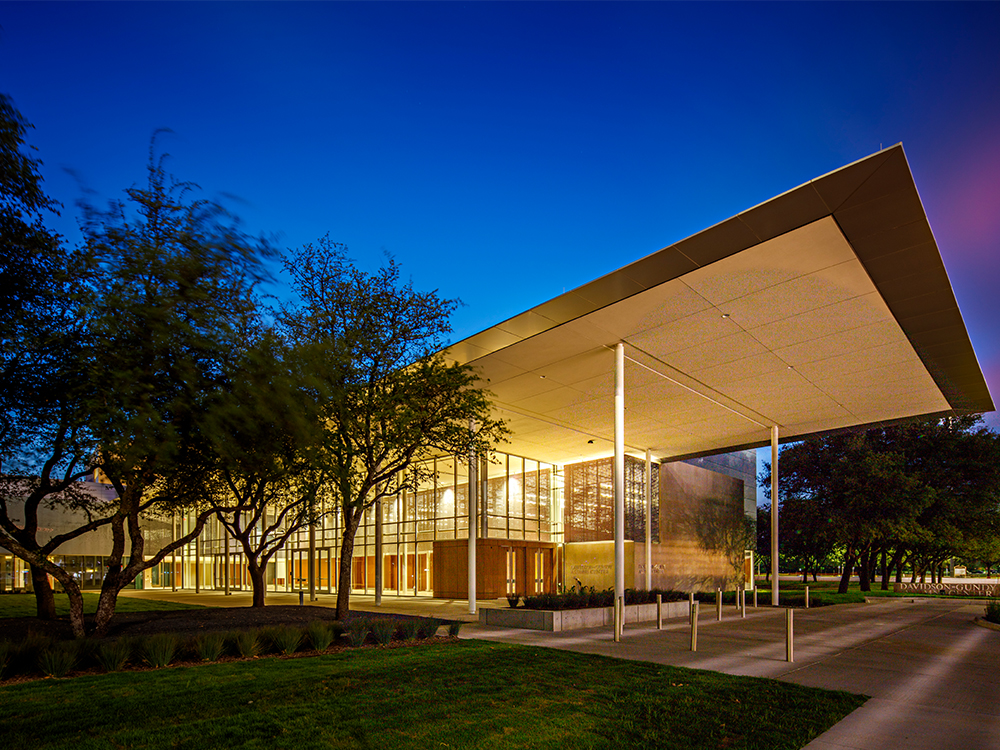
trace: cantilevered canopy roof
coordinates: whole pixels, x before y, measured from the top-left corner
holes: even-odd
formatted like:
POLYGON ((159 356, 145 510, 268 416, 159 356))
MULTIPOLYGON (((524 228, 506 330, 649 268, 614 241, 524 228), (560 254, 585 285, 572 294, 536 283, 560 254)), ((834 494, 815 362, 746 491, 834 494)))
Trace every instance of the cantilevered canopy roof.
POLYGON ((994 407, 900 144, 817 179, 456 344, 447 353, 451 359, 477 366, 494 394, 496 411, 513 430, 509 452, 559 463, 610 453, 613 446, 614 345, 625 342, 625 440, 628 451, 650 450, 658 459, 678 458, 768 444, 771 425, 778 425, 783 441, 843 428, 927 415, 992 411, 994 407))

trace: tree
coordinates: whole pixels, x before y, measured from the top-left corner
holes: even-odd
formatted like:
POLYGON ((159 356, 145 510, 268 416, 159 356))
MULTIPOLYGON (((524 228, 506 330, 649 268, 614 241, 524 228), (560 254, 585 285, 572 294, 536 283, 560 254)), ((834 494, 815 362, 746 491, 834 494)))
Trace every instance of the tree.
POLYGON ((77 482, 89 473, 94 444, 81 403, 90 386, 80 367, 86 345, 84 336, 93 263, 86 250, 67 250, 60 237, 46 228, 45 221, 60 205, 44 194, 38 160, 24 153, 28 125, 8 97, 0 94, 0 344, 0 460, 4 469, 0 479, 0 545, 29 562, 39 618, 51 619, 55 617, 54 601, 46 570, 39 563, 65 542, 106 522, 94 516, 100 509, 95 497, 80 490, 77 482), (44 505, 84 511, 89 522, 76 530, 39 540, 38 512, 44 505))
POLYGON ((781 450, 781 514, 789 510, 789 519, 782 524, 784 538, 801 537, 800 546, 816 551, 826 549, 831 539, 844 550, 844 571, 839 590, 846 591, 852 571, 857 567, 862 590, 869 590, 881 560, 883 586, 887 587, 892 569, 899 573, 908 558, 915 569, 933 570, 979 536, 995 533, 1000 523, 1000 437, 984 428, 978 415, 936 418, 809 439, 781 450))
POLYGON ((317 519, 318 495, 324 485, 322 469, 313 471, 309 456, 320 435, 320 417, 316 410, 315 391, 308 387, 309 377, 295 364, 294 355, 254 311, 240 333, 241 355, 232 380, 222 398, 221 408, 216 409, 212 433, 218 436, 218 463, 213 494, 220 509, 216 515, 228 534, 239 542, 245 556, 252 586, 254 607, 264 607, 266 593, 265 576, 268 562, 293 534, 317 519))
POLYGON ((765 574, 765 581, 769 580, 770 575, 771 543, 771 506, 769 502, 758 506, 755 528, 756 536, 756 556, 764 566, 765 574))
MULTIPOLYGON (((211 416, 232 378, 233 328, 250 303, 250 290, 267 244, 248 238, 216 203, 189 198, 194 186, 169 179, 151 145, 146 187, 126 190, 127 202, 115 202, 104 212, 84 204, 85 257, 92 260, 94 274, 77 279, 84 287, 89 282, 94 293, 87 299, 84 327, 75 337, 81 348, 66 352, 64 372, 77 378, 81 387, 68 388, 72 415, 86 415, 86 431, 95 449, 92 464, 104 471, 118 495, 114 502, 87 508, 101 515, 72 532, 75 536, 101 524, 110 526, 112 542, 95 619, 95 633, 104 634, 113 615, 118 592, 140 573, 198 535, 207 519, 220 508, 205 504, 209 479, 217 464, 218 435, 213 433, 211 416), (148 555, 142 519, 169 514, 182 507, 196 510, 191 532, 148 555)), ((6 528, 5 546, 34 566, 59 579, 69 596, 74 633, 83 635, 82 595, 77 582, 47 557, 47 547, 30 549, 17 541, 6 528)), ((60 468, 72 465, 64 453, 52 460, 60 468)))
POLYGON ((360 270, 347 257, 345 247, 324 238, 289 255, 282 261, 300 301, 296 306, 285 306, 280 317, 290 344, 299 347, 321 379, 322 438, 313 458, 315 469, 325 472, 329 492, 344 520, 338 583, 337 617, 348 615, 354 541, 363 513, 381 499, 415 487, 426 471, 419 461, 436 453, 467 457, 471 452, 486 453, 507 432, 502 422, 491 419, 489 396, 478 384, 478 376, 469 366, 447 362, 440 351, 450 330, 449 317, 457 302, 440 298, 435 292, 416 292, 410 283, 400 283, 399 268, 391 259, 373 275, 360 270))

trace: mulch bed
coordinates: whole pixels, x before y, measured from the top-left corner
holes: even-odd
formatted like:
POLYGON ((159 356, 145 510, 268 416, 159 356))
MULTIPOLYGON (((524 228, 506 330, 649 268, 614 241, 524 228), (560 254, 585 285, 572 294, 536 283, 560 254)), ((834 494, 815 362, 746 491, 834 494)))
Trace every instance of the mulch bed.
MULTIPOLYGON (((208 607, 201 609, 193 609, 124 613, 115 613, 107 637, 132 636, 145 636, 157 633, 169 632, 187 638, 206 632, 239 630, 284 625, 304 626, 314 620, 336 621, 335 610, 327 607, 280 605, 260 608, 246 607, 208 607)), ((73 637, 68 617, 46 622, 32 617, 0 619, 0 639, 20 641, 30 632, 62 640, 73 637)), ((352 612, 349 618, 391 616, 362 612, 352 612)), ((93 617, 86 617, 88 631, 92 629, 93 617)), ((396 619, 412 619, 406 615, 390 615, 396 619)))

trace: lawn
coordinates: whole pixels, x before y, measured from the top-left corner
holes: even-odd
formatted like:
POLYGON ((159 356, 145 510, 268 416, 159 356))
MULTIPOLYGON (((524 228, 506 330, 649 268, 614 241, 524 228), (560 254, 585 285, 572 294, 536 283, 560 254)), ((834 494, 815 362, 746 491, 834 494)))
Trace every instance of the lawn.
POLYGON ((81 750, 103 748, 296 748, 588 748, 799 748, 863 703, 864 697, 777 682, 533 647, 467 640, 457 642, 396 649, 368 648, 309 658, 261 660, 18 684, 0 688, 0 719, 6 747, 81 750))
MULTIPOLYGON (((782 580, 780 587, 780 605, 785 606, 804 606, 804 588, 808 584, 810 592, 810 606, 821 606, 851 603, 864 603, 866 598, 883 597, 903 597, 908 599, 922 597, 956 599, 982 599, 987 597, 968 597, 952 595, 945 596, 934 594, 895 593, 891 590, 884 591, 879 588, 880 583, 873 584, 870 592, 862 592, 856 581, 852 581, 849 590, 843 594, 838 593, 838 582, 827 580, 802 584, 801 579, 795 582, 782 580)), ((769 605, 771 593, 770 583, 758 580, 758 603, 769 605)), ((733 601, 734 593, 728 592, 728 601, 733 601)))
MULTIPOLYGON (((30 593, 0 593, 0 618, 17 617, 34 617, 37 613, 35 595, 30 593)), ((201 605, 188 605, 171 602, 132 598, 122 596, 117 599, 116 612, 136 612, 190 609, 202 609, 201 605)), ((98 592, 83 592, 85 614, 92 614, 96 612, 99 596, 98 592)), ((56 593, 55 598, 57 616, 63 617, 69 615, 68 595, 56 593)))

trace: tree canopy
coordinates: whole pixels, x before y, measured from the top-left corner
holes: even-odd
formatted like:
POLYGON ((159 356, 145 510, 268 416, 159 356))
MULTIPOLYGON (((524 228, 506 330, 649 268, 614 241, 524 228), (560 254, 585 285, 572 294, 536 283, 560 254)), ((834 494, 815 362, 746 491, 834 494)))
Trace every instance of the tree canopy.
MULTIPOLYGON (((853 568, 858 567, 863 590, 867 590, 880 565, 884 588, 893 569, 898 577, 907 563, 915 573, 933 570, 950 557, 970 554, 1000 534, 1000 437, 984 427, 980 417, 974 415, 928 419, 804 440, 783 449, 780 458, 781 549, 799 557, 806 566, 814 565, 835 547, 842 549, 845 567, 840 590, 846 590, 853 568)), ((761 476, 762 483, 770 484, 770 466, 761 476)))

